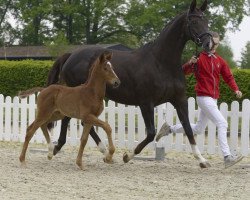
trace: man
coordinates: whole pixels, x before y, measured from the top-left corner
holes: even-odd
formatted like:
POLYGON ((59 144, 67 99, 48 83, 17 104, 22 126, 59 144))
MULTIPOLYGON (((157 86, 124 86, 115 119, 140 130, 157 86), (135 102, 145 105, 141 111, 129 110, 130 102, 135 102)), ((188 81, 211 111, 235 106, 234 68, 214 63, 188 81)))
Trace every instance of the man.
MULTIPOLYGON (((235 92, 237 98, 241 98, 242 94, 237 85, 231 72, 229 67, 225 61, 215 52, 218 46, 220 41, 219 34, 215 32, 211 32, 212 36, 213 44, 212 50, 209 52, 204 51, 200 53, 199 58, 193 56, 188 63, 183 65, 183 70, 185 74, 189 74, 194 73, 197 82, 195 87, 197 103, 201 110, 200 111, 198 120, 196 124, 190 124, 194 134, 200 134, 204 132, 209 119, 217 126, 218 132, 218 137, 219 145, 221 149, 224 159, 225 168, 232 166, 238 162, 242 160, 242 156, 235 157, 231 155, 229 147, 227 140, 227 131, 228 123, 219 110, 217 104, 217 100, 219 97, 219 88, 220 74, 224 80, 229 87, 235 92)), ((182 133, 185 131, 180 123, 174 126, 170 126, 165 122, 156 137, 156 141, 159 141, 160 138, 167 135, 171 133, 182 133)))

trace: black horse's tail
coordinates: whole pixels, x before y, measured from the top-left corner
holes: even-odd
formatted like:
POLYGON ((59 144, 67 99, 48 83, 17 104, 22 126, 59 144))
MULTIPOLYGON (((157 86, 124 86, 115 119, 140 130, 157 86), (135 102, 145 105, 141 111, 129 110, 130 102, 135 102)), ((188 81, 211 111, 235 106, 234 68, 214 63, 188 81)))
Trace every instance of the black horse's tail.
POLYGON ((62 67, 68 58, 70 57, 71 53, 66 53, 64 54, 58 58, 57 58, 52 67, 48 75, 47 84, 48 87, 49 85, 58 83, 60 75, 60 73, 62 69, 62 67))
MULTIPOLYGON (((57 58, 52 67, 50 71, 49 72, 47 82, 47 87, 52 84, 55 84, 59 82, 60 74, 60 73, 62 69, 62 67, 69 57, 70 57, 71 53, 66 53, 61 56, 57 58)), ((54 126, 54 122, 52 122, 48 124, 47 127, 50 131, 54 126)))

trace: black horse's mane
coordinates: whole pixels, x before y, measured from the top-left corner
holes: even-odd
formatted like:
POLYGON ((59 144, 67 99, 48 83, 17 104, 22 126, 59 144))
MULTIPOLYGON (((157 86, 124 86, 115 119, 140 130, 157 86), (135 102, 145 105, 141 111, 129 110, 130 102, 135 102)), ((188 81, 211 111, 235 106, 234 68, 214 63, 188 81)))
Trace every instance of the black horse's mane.
POLYGON ((160 35, 168 31, 168 30, 171 26, 176 21, 185 14, 187 14, 187 12, 184 12, 176 16, 168 22, 167 21, 165 26, 160 33, 157 38, 154 39, 154 40, 147 43, 139 48, 140 49, 144 49, 152 46, 156 42, 160 35))

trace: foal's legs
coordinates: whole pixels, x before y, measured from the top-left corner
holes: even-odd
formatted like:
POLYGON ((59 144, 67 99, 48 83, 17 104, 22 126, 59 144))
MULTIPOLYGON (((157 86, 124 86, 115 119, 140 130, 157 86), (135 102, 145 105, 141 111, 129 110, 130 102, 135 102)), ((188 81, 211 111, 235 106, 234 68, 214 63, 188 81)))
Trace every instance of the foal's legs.
POLYGON ((42 130, 47 142, 48 146, 48 153, 47 157, 50 161, 51 160, 53 156, 53 152, 54 146, 50 138, 50 136, 47 128, 47 124, 43 124, 41 127, 42 130))
POLYGON ((211 166, 205 158, 203 157, 202 156, 195 141, 192 129, 191 128, 188 116, 188 103, 186 98, 182 98, 184 99, 181 101, 179 99, 178 104, 176 101, 175 107, 177 111, 178 116, 183 127, 187 136, 193 152, 195 158, 199 161, 201 169, 202 168, 206 168, 211 166))
POLYGON ((39 121, 35 120, 27 129, 27 131, 24 144, 23 145, 23 146, 19 159, 22 164, 25 164, 25 157, 29 142, 38 128, 44 123, 43 121, 39 121))
POLYGON ((81 141, 79 149, 78 154, 76 161, 76 163, 79 167, 79 168, 83 170, 82 161, 82 159, 83 151, 86 145, 88 139, 90 128, 91 130, 91 125, 89 124, 85 124, 84 129, 83 127, 83 132, 81 137, 81 141))
POLYGON ((135 148, 133 153, 124 153, 123 157, 123 161, 126 163, 134 157, 134 155, 139 154, 146 145, 153 141, 156 133, 155 134, 154 116, 154 106, 149 104, 143 104, 145 105, 141 105, 140 107, 142 115, 143 116, 147 131, 147 135, 145 139, 140 143, 139 143, 137 147, 135 148))
POLYGON ((107 135, 109 145, 108 152, 105 153, 104 162, 111 163, 112 163, 112 157, 114 153, 115 149, 112 138, 112 130, 109 124, 97 118, 96 116, 92 115, 87 115, 89 116, 85 117, 83 121, 90 124, 90 123, 94 125, 94 126, 98 126, 103 128, 107 135))
MULTIPOLYGON (((56 144, 53 151, 53 155, 56 155, 60 150, 66 142, 67 129, 68 125, 68 124, 71 118, 67 117, 66 117, 62 119, 61 128, 60 134, 57 145, 56 144)), ((98 147, 99 151, 103 153, 103 155, 106 151, 106 149, 105 147, 101 141, 101 140, 97 134, 94 129, 94 127, 93 126, 90 130, 90 133, 89 133, 94 140, 98 147)))

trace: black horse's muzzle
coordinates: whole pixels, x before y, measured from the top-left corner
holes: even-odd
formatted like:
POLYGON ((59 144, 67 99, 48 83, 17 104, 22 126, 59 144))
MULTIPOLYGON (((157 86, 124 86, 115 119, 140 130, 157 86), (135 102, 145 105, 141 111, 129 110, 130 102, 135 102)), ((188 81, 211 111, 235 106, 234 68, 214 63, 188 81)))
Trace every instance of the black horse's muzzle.
POLYGON ((201 34, 196 38, 195 43, 199 46, 203 48, 206 52, 210 52, 212 50, 213 44, 212 35, 208 32, 201 34))

